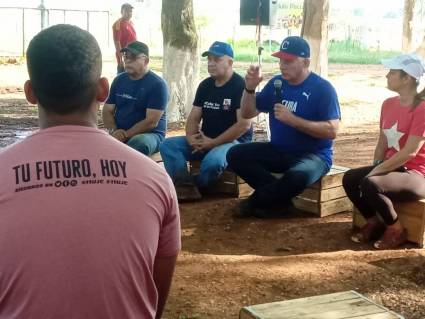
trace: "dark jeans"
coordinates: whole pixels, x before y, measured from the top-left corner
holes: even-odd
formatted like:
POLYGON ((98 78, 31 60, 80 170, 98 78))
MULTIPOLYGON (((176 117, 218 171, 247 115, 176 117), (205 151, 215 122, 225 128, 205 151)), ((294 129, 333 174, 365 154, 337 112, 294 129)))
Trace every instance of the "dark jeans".
POLYGON ((413 171, 407 171, 402 168, 385 174, 369 177, 365 177, 375 166, 368 166, 350 170, 346 172, 343 178, 343 186, 348 196, 355 206, 366 219, 370 218, 378 214, 387 225, 392 225, 397 221, 398 217, 393 205, 393 201, 398 201, 400 202, 417 200, 421 198, 425 198, 425 178, 421 175, 413 171))
POLYGON ((267 208, 278 204, 289 205, 292 198, 298 195, 308 186, 314 183, 329 171, 330 167, 323 159, 314 154, 288 154, 281 151, 275 147, 270 143, 248 143, 234 146, 228 151, 227 156, 228 165, 233 171, 247 182, 255 191, 250 197, 250 201, 254 206, 267 208), (283 177, 277 178, 270 173, 284 173, 283 177))

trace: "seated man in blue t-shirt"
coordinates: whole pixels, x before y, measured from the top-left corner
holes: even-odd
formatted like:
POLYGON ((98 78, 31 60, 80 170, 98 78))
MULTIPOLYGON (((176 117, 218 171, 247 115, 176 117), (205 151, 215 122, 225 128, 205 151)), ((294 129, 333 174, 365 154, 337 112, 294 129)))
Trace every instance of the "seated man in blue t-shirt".
POLYGON ((260 112, 269 112, 269 123, 272 141, 264 143, 252 143, 235 146, 228 151, 227 158, 229 167, 245 180, 255 190, 251 196, 240 202, 238 217, 253 216, 263 218, 279 216, 282 211, 274 211, 275 206, 281 208, 291 205, 291 199, 302 192, 307 186, 315 182, 328 172, 332 164, 332 140, 336 137, 340 119, 339 102, 334 88, 329 82, 309 70, 310 60, 310 47, 302 37, 292 36, 283 40, 279 51, 272 55, 280 59, 280 68, 281 74, 274 77, 269 81, 260 93, 255 94, 255 89, 262 80, 259 67, 250 66, 245 79, 245 88, 241 103, 241 115, 246 118, 252 118, 260 112), (284 173, 282 178, 275 177, 272 173, 284 173))
POLYGON ((109 96, 103 108, 102 114, 104 125, 112 136, 133 148, 146 155, 150 155, 158 151, 160 143, 164 140, 166 131, 166 108, 168 97, 167 86, 164 80, 148 69, 149 57, 149 50, 147 45, 141 42, 136 41, 129 44, 121 50, 123 53, 125 72, 119 74, 112 83, 109 96))
POLYGON ((173 180, 176 187, 177 196, 180 201, 196 200, 202 198, 198 189, 205 187, 217 179, 227 166, 226 155, 229 148, 237 143, 251 141, 252 135, 251 120, 242 118, 240 114, 240 102, 244 86, 244 81, 242 77, 233 71, 233 50, 229 44, 221 42, 214 42, 208 51, 204 52, 201 56, 208 56, 208 71, 211 76, 202 81, 198 87, 192 109, 188 117, 186 125, 186 136, 182 136, 167 138, 160 147, 160 152, 166 170, 173 180), (199 175, 194 178, 190 176, 187 167, 187 160, 201 160, 199 175))

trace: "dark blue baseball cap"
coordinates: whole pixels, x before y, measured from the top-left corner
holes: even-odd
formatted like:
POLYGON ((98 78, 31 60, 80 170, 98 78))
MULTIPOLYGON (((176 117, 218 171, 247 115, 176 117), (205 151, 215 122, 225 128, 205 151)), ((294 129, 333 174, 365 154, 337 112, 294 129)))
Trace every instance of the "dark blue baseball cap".
POLYGON ((298 57, 305 58, 310 58, 310 47, 306 40, 298 36, 291 36, 284 39, 281 44, 280 50, 272 54, 272 56, 287 60, 293 60, 298 57))
POLYGON ((210 47, 208 51, 203 52, 202 55, 204 57, 209 55, 209 54, 220 57, 226 55, 232 58, 234 57, 234 55, 232 47, 228 44, 223 42, 215 41, 210 47))

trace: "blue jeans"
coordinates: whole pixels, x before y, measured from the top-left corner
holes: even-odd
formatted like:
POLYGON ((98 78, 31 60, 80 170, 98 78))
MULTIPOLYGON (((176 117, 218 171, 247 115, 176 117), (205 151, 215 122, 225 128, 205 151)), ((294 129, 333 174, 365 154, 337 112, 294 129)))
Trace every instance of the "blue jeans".
POLYGON ((161 144, 160 149, 161 156, 163 160, 165 168, 171 178, 175 181, 176 177, 184 176, 189 174, 187 166, 187 161, 193 160, 197 160, 201 161, 200 171, 198 176, 196 182, 199 187, 204 187, 217 179, 227 167, 226 154, 231 147, 239 143, 236 141, 217 146, 205 153, 197 152, 192 154, 193 148, 188 143, 185 136, 169 137, 161 144))
POLYGON ((318 156, 312 153, 300 154, 295 155, 286 153, 278 149, 270 143, 249 143, 237 145, 231 148, 227 154, 227 158, 230 168, 248 183, 255 191, 250 197, 250 201, 254 206, 267 208, 277 204, 290 205, 291 199, 299 194, 308 186, 315 182, 328 172, 330 168, 327 162, 318 156), (270 173, 284 173, 283 177, 277 178, 270 173))
POLYGON ((142 133, 144 134, 139 134, 132 137, 126 142, 127 145, 143 154, 148 156, 154 153, 158 152, 160 144, 164 140, 164 136, 160 134, 156 133, 142 133))

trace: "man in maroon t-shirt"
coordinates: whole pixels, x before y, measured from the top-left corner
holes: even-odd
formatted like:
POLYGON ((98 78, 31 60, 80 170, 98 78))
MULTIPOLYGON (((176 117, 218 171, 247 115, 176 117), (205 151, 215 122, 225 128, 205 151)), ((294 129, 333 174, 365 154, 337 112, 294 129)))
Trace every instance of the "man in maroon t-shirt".
POLYGON ((117 67, 117 73, 124 72, 124 65, 123 63, 121 49, 127 46, 128 44, 137 40, 136 33, 132 21, 131 22, 133 6, 128 3, 124 3, 121 7, 121 11, 122 17, 115 22, 112 27, 113 31, 113 36, 114 44, 116 49, 117 67))

